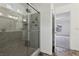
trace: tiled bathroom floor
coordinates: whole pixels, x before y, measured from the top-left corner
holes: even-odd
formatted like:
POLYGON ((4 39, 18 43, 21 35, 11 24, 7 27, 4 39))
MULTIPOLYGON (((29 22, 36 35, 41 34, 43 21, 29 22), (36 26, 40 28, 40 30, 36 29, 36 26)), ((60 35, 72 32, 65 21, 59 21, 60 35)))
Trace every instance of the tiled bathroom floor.
POLYGON ((79 56, 79 51, 73 50, 69 50, 58 47, 56 49, 56 56, 79 56))

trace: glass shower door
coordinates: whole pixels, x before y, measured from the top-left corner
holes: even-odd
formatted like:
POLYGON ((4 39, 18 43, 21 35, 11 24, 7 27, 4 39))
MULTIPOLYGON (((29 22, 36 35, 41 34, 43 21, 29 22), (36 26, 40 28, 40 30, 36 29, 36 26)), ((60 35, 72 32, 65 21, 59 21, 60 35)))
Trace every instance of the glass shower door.
POLYGON ((30 28, 30 46, 35 49, 39 48, 39 15, 40 14, 36 13, 31 15, 30 28))
POLYGON ((62 55, 60 56, 64 55, 64 52, 69 50, 70 48, 70 42, 69 44, 70 40, 70 12, 64 12, 66 13, 61 13, 56 15, 57 19, 56 17, 56 25, 55 28, 56 28, 55 32, 56 30, 55 35, 55 39, 56 47, 55 45, 56 55, 62 55))
POLYGON ((31 7, 27 4, 26 3, 20 4, 21 3, 14 4, 16 3, 12 3, 10 4, 6 3, 4 4, 0 4, 0 56, 29 56, 33 54, 31 53, 34 53, 39 47, 39 13, 38 13, 31 7), (10 9, 1 5, 8 5, 8 6, 12 8, 10 9), (21 12, 25 12, 23 13, 22 14, 17 12, 18 9, 20 13, 21 12), (15 9, 16 9, 16 11, 12 11, 15 9))
POLYGON ((31 6, 28 5, 28 9, 26 10, 30 11, 26 13, 28 13, 28 55, 30 55, 34 53, 39 47, 39 38, 40 40, 39 36, 40 28, 40 24, 39 20, 40 22, 39 16, 40 18, 40 14, 34 10, 31 6))

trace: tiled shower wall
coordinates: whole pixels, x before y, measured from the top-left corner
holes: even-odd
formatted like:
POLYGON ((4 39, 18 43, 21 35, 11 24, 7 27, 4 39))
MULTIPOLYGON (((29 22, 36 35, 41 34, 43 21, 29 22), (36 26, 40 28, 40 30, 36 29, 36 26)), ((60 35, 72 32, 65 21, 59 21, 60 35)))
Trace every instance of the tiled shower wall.
POLYGON ((22 31, 17 31, 13 32, 0 32, 0 48, 9 47, 13 47, 11 46, 15 47, 17 43, 17 41, 18 41, 22 40, 22 31))

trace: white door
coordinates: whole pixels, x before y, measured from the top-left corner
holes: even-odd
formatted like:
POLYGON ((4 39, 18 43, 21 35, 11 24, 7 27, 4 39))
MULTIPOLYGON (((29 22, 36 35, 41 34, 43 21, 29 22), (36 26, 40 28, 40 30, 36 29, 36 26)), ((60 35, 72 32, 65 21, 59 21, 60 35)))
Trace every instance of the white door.
POLYGON ((57 14, 55 20, 55 46, 56 52, 62 53, 60 52, 70 49, 69 43, 70 33, 70 13, 68 12, 64 12, 66 13, 57 14))

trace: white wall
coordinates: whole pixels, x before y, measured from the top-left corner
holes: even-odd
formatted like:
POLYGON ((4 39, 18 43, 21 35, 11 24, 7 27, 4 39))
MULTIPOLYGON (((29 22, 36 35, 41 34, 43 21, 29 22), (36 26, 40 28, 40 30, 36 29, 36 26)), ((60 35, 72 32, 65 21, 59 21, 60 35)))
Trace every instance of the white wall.
POLYGON ((40 37, 40 47, 41 51, 49 54, 52 54, 52 21, 51 14, 52 16, 51 11, 51 4, 41 4, 40 10, 41 14, 40 19, 41 19, 40 26, 40 32, 41 30, 40 37))
POLYGON ((51 4, 47 3, 48 4, 42 3, 37 4, 33 5, 35 4, 32 5, 36 7, 36 10, 37 8, 40 12, 40 51, 44 53, 46 53, 50 55, 52 54, 52 15, 51 8, 51 4))
POLYGON ((76 4, 72 5, 73 10, 72 8, 72 13, 71 18, 72 16, 71 21, 71 42, 70 40, 71 44, 71 48, 74 49, 79 50, 79 4, 76 4), (73 8, 73 6, 74 6, 74 7, 73 8))
POLYGON ((71 13, 70 18, 70 23, 71 21, 70 30, 70 48, 74 50, 79 50, 79 4, 69 4, 67 5, 62 6, 58 7, 55 7, 55 13, 58 14, 56 13, 61 13, 70 11, 70 15, 71 13))

